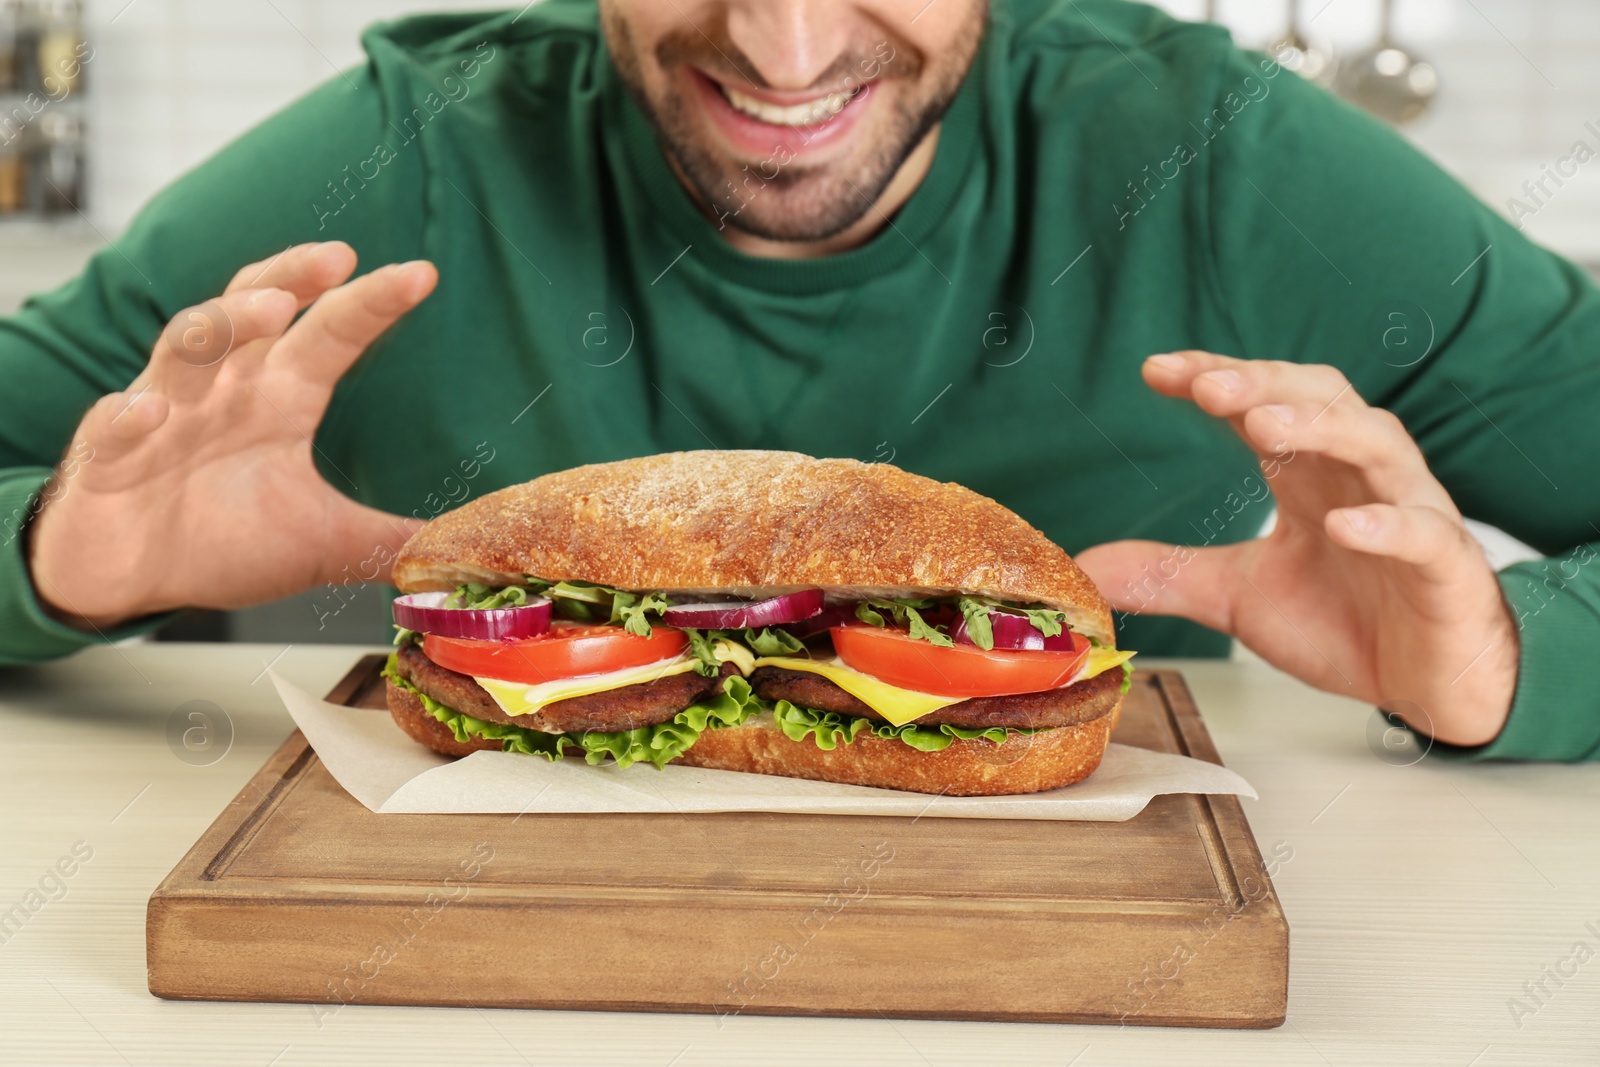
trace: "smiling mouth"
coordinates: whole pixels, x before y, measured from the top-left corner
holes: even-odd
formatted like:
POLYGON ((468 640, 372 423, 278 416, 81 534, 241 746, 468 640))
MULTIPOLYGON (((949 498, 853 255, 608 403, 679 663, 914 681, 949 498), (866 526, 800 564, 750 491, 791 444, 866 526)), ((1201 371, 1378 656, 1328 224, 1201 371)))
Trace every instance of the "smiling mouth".
POLYGON ((717 82, 713 82, 733 109, 753 119, 772 125, 797 128, 818 125, 838 115, 860 92, 860 88, 847 93, 839 92, 828 93, 797 104, 786 106, 775 105, 717 82))

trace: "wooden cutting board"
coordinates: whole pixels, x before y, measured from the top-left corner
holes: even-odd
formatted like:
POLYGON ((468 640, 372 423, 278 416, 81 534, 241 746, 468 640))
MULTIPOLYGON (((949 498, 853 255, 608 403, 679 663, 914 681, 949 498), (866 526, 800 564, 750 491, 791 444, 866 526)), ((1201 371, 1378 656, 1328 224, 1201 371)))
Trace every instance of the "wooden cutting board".
MULTIPOLYGON (((320 1014, 358 1003, 1263 1027, 1284 1022, 1289 931, 1263 859, 1235 796, 1159 796, 1138 817, 1119 823, 769 814, 374 815, 343 791, 296 730, 152 894, 146 918, 150 992, 166 998, 311 1002, 320 1014)), ((1221 762, 1179 672, 1136 673, 1115 740, 1221 762)), ((334 702, 383 709, 382 656, 365 656, 328 695, 334 702)))

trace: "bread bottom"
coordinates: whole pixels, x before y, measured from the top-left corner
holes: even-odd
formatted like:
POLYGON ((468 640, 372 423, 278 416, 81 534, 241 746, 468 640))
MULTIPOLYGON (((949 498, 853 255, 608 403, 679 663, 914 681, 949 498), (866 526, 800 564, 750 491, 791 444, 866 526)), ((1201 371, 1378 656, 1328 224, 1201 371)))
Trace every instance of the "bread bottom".
MULTIPOLYGON (((1085 724, 1012 734, 1003 742, 956 739, 943 751, 923 752, 897 739, 878 737, 867 730, 853 742, 823 751, 809 739, 797 743, 784 735, 769 712, 738 726, 707 730, 676 763, 688 766, 783 776, 952 796, 1009 795, 1054 789, 1085 779, 1098 768, 1122 709, 1121 696, 1110 712, 1085 724)), ((501 742, 476 738, 463 743, 424 709, 416 694, 388 682, 388 707, 396 723, 413 739, 448 756, 463 756, 480 749, 498 750, 501 742)))
POLYGON ((502 743, 498 740, 474 737, 465 742, 457 741, 452 730, 427 711, 417 693, 399 686, 391 679, 386 679, 387 703, 391 716, 399 727, 415 741, 447 756, 462 757, 478 750, 501 751, 502 743))
POLYGON ((951 796, 1005 795, 1049 790, 1080 781, 1094 772, 1104 755, 1118 712, 1114 711, 1086 724, 1012 734, 1003 742, 955 739, 947 748, 934 752, 921 751, 896 739, 865 732, 854 741, 825 751, 811 741, 793 742, 782 732, 769 712, 738 726, 707 731, 676 763, 692 766, 767 774, 951 796))

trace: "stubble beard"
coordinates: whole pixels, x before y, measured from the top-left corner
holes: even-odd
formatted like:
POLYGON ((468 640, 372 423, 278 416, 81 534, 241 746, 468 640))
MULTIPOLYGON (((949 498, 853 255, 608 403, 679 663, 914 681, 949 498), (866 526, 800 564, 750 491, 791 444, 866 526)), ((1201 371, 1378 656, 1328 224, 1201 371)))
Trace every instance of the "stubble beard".
MULTIPOLYGON (((717 223, 768 240, 796 242, 827 240, 850 228, 872 209, 911 154, 946 114, 978 50, 986 7, 978 5, 976 23, 960 36, 966 47, 938 70, 930 87, 916 100, 894 99, 886 133, 876 138, 863 158, 820 167, 785 161, 785 151, 778 146, 768 160, 736 164, 718 158, 699 137, 689 103, 675 93, 658 102, 649 98, 629 27, 607 12, 605 33, 620 80, 652 125, 660 143, 695 196, 717 223)), ((895 65, 892 58, 882 66, 886 73, 895 65)))

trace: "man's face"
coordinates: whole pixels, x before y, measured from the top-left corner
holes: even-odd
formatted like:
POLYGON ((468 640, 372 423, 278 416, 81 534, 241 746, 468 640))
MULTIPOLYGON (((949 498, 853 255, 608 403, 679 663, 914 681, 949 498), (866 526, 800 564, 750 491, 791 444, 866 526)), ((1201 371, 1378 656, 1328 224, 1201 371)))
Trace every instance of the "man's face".
POLYGON ((943 115, 971 64, 985 23, 987 0, 626 0, 600 0, 604 32, 621 78, 650 119, 681 175, 721 223, 770 240, 815 241, 839 234, 868 212, 908 156, 943 115))

